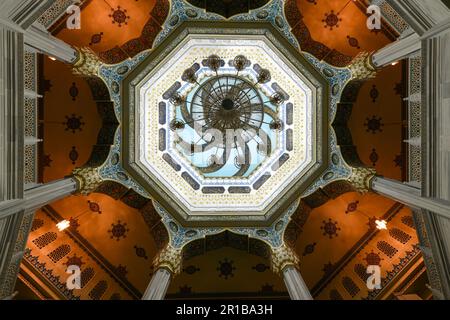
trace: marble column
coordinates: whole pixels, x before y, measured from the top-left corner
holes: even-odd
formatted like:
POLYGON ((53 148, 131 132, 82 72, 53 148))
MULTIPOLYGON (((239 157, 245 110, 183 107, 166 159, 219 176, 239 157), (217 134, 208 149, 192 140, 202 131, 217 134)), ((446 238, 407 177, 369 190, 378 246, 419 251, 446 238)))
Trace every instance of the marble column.
POLYGON ((173 276, 177 275, 181 272, 182 256, 182 248, 175 248, 168 244, 165 248, 158 253, 154 260, 154 265, 155 271, 149 284, 142 297, 142 300, 163 300, 165 296, 171 280, 173 276))
POLYGON ((450 16, 449 18, 438 23, 431 28, 426 31, 420 38, 424 40, 429 39, 440 36, 447 32, 450 28, 450 16))
MULTIPOLYGON (((422 82, 423 92, 422 103, 423 107, 422 122, 422 185, 421 189, 423 197, 435 199, 445 203, 450 203, 450 57, 448 53, 450 49, 450 28, 443 32, 431 33, 423 41, 422 59, 423 63, 422 82)), ((430 238, 437 269, 440 270, 442 290, 445 299, 450 299, 450 218, 439 213, 434 210, 426 210, 425 215, 425 220, 430 238)), ((427 31, 433 31, 433 27, 427 31)))
POLYGON ((77 51, 73 47, 61 40, 57 38, 52 35, 42 26, 37 23, 35 23, 28 28, 24 33, 25 39, 26 44, 40 52, 63 62, 73 64, 77 58, 77 51))
POLYGON ((23 146, 24 142, 23 115, 24 93, 23 65, 24 43, 22 34, 0 24, 0 202, 10 200, 23 198, 23 177, 24 161, 23 146))
POLYGON ((69 195, 76 191, 78 183, 74 178, 68 178, 41 185, 25 191, 23 198, 0 202, 0 299, 12 293, 19 269, 34 216, 35 211, 39 208, 47 204, 69 195))
MULTIPOLYGON (((423 167, 428 170, 432 169, 425 174, 420 189, 404 183, 376 176, 375 170, 370 168, 352 168, 352 173, 349 180, 358 192, 364 192, 373 191, 392 199, 405 204, 413 209, 415 220, 417 221, 418 217, 423 221, 423 227, 417 222, 415 222, 419 238, 426 232, 428 240, 420 242, 426 243, 431 247, 425 251, 428 253, 427 272, 431 273, 430 279, 439 277, 439 281, 433 281, 440 284, 437 290, 435 285, 433 294, 435 299, 450 299, 450 202, 445 193, 438 194, 436 191, 446 191, 450 180, 450 177, 441 171, 436 171, 436 164, 431 168, 423 167), (436 188, 440 182, 445 182, 444 188, 438 189, 436 188)), ((431 155, 427 153, 427 157, 431 155)))
POLYGON ((424 33, 435 25, 447 19, 450 14, 450 10, 442 1, 404 0, 400 1, 396 0, 386 0, 407 22, 419 35, 423 35, 424 33))
POLYGON ((405 1, 387 0, 387 3, 395 9, 407 23, 413 27, 406 30, 406 35, 402 34, 398 40, 377 51, 373 56, 373 64, 378 67, 383 67, 405 58, 420 50, 422 46, 422 40, 446 31, 450 26, 450 10, 440 1, 404 0, 405 1))
POLYGON ((77 58, 77 51, 67 43, 55 37, 43 26, 37 21, 44 11, 48 9, 53 4, 53 0, 3 0, 0 4, 0 24, 16 32, 23 34, 25 43, 39 52, 47 55, 66 63, 73 63, 77 58))
POLYGON ((286 286, 288 290, 290 296, 292 300, 313 300, 310 292, 300 273, 295 266, 286 266, 283 270, 283 278, 286 286))
POLYGON ((0 201, 0 219, 12 214, 22 211, 31 212, 29 211, 34 211, 50 203, 75 193, 79 193, 85 195, 92 193, 103 181, 98 171, 98 168, 82 167, 74 170, 73 175, 60 180, 53 181, 48 183, 38 185, 23 192, 23 197, 14 199, 9 199, 4 201, 0 201))
POLYGON ((26 242, 33 218, 34 213, 26 213, 22 210, 13 214, 0 218, 0 299, 10 296, 13 292, 16 279, 26 242))
POLYGON ((91 192, 101 183, 101 179, 96 168, 82 168, 76 171, 72 177, 42 185, 36 185, 24 191, 24 149, 25 143, 35 142, 35 137, 24 137, 24 119, 23 108, 25 96, 37 98, 36 93, 24 90, 24 56, 25 44, 35 50, 52 56, 65 62, 72 63, 78 58, 78 52, 66 43, 53 37, 45 28, 36 22, 43 12, 53 4, 53 0, 1 0, 0 5, 0 299, 11 295, 13 290, 23 253, 36 209, 78 191, 84 194, 91 192))
MULTIPOLYGON (((441 1, 405 0, 401 1, 393 0, 386 1, 396 10, 420 37, 421 41, 422 69, 422 75, 421 84, 422 88, 421 101, 422 108, 421 145, 421 151, 422 175, 420 193, 421 198, 419 202, 411 201, 411 195, 408 200, 421 207, 425 207, 418 216, 423 217, 423 223, 429 239, 431 253, 435 266, 433 272, 440 277, 440 283, 439 294, 432 293, 436 299, 450 299, 450 220, 449 216, 450 190, 450 57, 448 53, 450 49, 450 9, 441 1)), ((408 196, 403 189, 398 189, 397 194, 405 198, 408 196)))
POLYGON ((376 175, 376 171, 372 168, 364 167, 357 167, 352 168, 352 172, 348 180, 356 190, 361 193, 372 191, 394 200, 402 203, 410 207, 428 210, 432 211, 439 215, 446 218, 450 218, 450 202, 445 200, 423 196, 420 189, 408 184, 376 175))
POLYGON ((153 275, 151 280, 141 300, 163 300, 165 296, 169 286, 172 276, 171 272, 163 268, 159 268, 153 275))
POLYGON ((421 129, 422 135, 422 190, 425 196, 450 201, 450 84, 450 58, 449 54, 450 46, 450 28, 447 31, 437 36, 433 36, 423 41, 424 46, 422 57, 423 64, 422 81, 423 94, 422 100, 423 110, 422 119, 423 125, 421 129))
POLYGON ((38 0, 40 1, 32 0, 2 0, 0 3, 0 20, 3 20, 4 23, 8 23, 16 25, 23 29, 26 29, 39 18, 42 14, 44 12, 53 5, 54 0, 38 0))
POLYGON ((298 269, 299 259, 295 252, 289 247, 283 243, 284 244, 277 248, 272 248, 271 261, 272 270, 283 278, 290 297, 293 300, 314 300, 298 269))
POLYGON ((27 212, 34 211, 50 203, 58 200, 76 192, 77 190, 78 182, 72 177, 67 178, 40 185, 25 191, 23 199, 19 199, 12 201, 0 202, 0 219, 9 215, 23 210, 27 212))
POLYGON ((442 272, 439 268, 436 259, 440 257, 435 252, 432 243, 437 242, 431 237, 434 236, 428 232, 431 225, 427 220, 431 217, 425 211, 417 209, 413 209, 412 214, 419 241, 419 247, 421 250, 428 277, 429 288, 432 292, 434 299, 442 300, 445 299, 443 293, 442 276, 442 272))
POLYGON ((450 219, 450 202, 439 199, 434 199, 422 196, 421 194, 421 190, 407 184, 386 178, 375 176, 371 181, 371 190, 386 197, 393 199, 410 207, 423 209, 431 211, 445 218, 450 219))
MULTIPOLYGON (((9 270, 13 269, 17 260, 13 253, 15 245, 23 219, 23 209, 16 212, 5 212, 4 208, 16 205, 21 202, 24 194, 24 181, 23 177, 24 163, 24 156, 23 152, 24 144, 23 117, 24 88, 23 69, 23 53, 24 47, 23 34, 3 25, 0 20, 0 298, 11 295, 15 278, 15 272, 11 277, 9 270)), ((1 2, 0 9, 5 4, 1 2)))
POLYGON ((411 33, 411 34, 390 44, 386 46, 374 53, 372 57, 372 61, 375 66, 379 68, 387 66, 393 63, 403 59, 420 50, 421 48, 421 41, 420 36, 416 33, 411 33))
POLYGON ((74 193, 88 194, 92 192, 99 186, 102 181, 97 168, 83 167, 74 170, 73 175, 63 179, 40 185, 34 187, 26 190, 21 198, 9 199, 4 201, 0 201, 0 299, 8 296, 12 294, 19 269, 34 216, 36 210, 52 202, 70 195, 74 193))

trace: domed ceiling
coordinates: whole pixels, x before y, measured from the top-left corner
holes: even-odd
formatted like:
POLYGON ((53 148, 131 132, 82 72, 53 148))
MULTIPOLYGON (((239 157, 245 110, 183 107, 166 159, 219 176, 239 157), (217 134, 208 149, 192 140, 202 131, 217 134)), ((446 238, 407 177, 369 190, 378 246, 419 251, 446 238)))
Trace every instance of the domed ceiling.
MULTIPOLYGON (((365 6, 359 1, 349 3, 345 0, 312 2, 305 0, 271 1, 264 7, 233 16, 227 22, 208 8, 201 10, 181 0, 134 1, 119 0, 111 4, 127 11, 129 22, 121 26, 111 21, 111 9, 103 0, 91 0, 82 11, 83 29, 76 31, 59 28, 54 35, 77 47, 89 46, 106 64, 101 69, 101 76, 108 83, 117 118, 121 123, 107 161, 101 168, 101 175, 107 181, 89 197, 75 196, 61 200, 38 213, 27 247, 32 251, 24 260, 35 268, 35 273, 53 283, 66 277, 66 261, 75 255, 83 258, 82 271, 94 269, 95 275, 83 289, 73 293, 83 299, 93 299, 91 293, 99 283, 107 282, 108 288, 101 298, 117 297, 138 299, 152 276, 151 260, 167 241, 178 247, 186 246, 189 252, 197 250, 199 255, 191 259, 184 258, 185 271, 175 278, 169 290, 171 297, 193 297, 202 293, 213 298, 226 291, 237 297, 243 291, 254 292, 260 298, 260 287, 284 291, 283 283, 269 271, 268 260, 252 253, 256 237, 277 247, 282 239, 295 248, 302 261, 301 273, 316 298, 337 298, 336 290, 346 299, 366 299, 365 280, 354 273, 353 266, 366 265, 365 256, 373 252, 380 256, 388 287, 409 268, 410 250, 417 242, 415 231, 403 223, 404 215, 410 217, 409 209, 396 213, 397 204, 374 194, 362 195, 350 192, 336 198, 336 184, 330 182, 347 178, 349 173, 336 146, 334 130, 330 128, 323 144, 312 143, 312 148, 328 146, 323 170, 305 191, 300 188, 297 197, 302 197, 301 203, 288 201, 281 197, 287 209, 273 214, 267 221, 247 222, 250 212, 232 212, 226 219, 218 219, 209 212, 202 222, 192 219, 206 214, 174 211, 176 197, 153 204, 148 199, 151 195, 156 200, 158 194, 138 180, 126 169, 122 141, 127 122, 124 118, 125 106, 121 101, 126 91, 124 85, 141 65, 164 44, 175 40, 170 34, 179 32, 186 20, 211 20, 207 28, 264 21, 274 26, 263 34, 273 34, 277 41, 302 53, 292 53, 288 64, 300 59, 325 82, 330 95, 327 120, 330 124, 335 117, 336 101, 347 101, 340 91, 350 76, 347 69, 329 67, 324 61, 335 66, 343 67, 362 50, 370 52, 378 49, 395 39, 387 36, 386 29, 376 33, 360 27, 366 22, 365 6), (413 237, 406 244, 400 243, 385 230, 374 236, 366 215, 385 219, 413 237), (60 233, 54 224, 61 219, 70 219, 86 211, 76 232, 69 230, 60 233), (216 245, 215 234, 223 234, 223 228, 234 232, 229 246, 243 248, 235 253, 216 245), (335 29, 324 28, 324 15, 332 10, 343 19, 335 29), (46 255, 62 245, 70 245, 71 251, 57 263, 46 255), (351 277, 362 290, 355 296, 349 295, 341 283, 344 277, 351 277), (41 250, 33 242, 49 232, 57 232, 57 239, 41 250), (379 250, 378 243, 381 238, 399 251, 392 257, 379 250), (227 278, 222 276, 221 265, 229 263, 237 269, 227 278), (237 247, 234 233, 249 235, 248 241, 237 247), (114 226, 124 232, 120 238, 112 237, 114 226), (91 203, 97 203, 103 213, 90 211, 91 203), (403 220, 399 223, 389 220, 394 213, 403 220), (199 246, 191 248, 188 243, 195 244, 202 239, 207 239, 199 246), (242 280, 250 287, 242 288, 242 280)), ((279 70, 268 63, 277 57, 252 58, 241 50, 231 48, 234 54, 213 49, 183 65, 173 64, 173 81, 164 86, 156 101, 148 106, 156 125, 170 135, 173 143, 177 134, 183 137, 177 126, 184 125, 184 130, 193 130, 181 113, 181 106, 171 104, 171 96, 162 97, 178 81, 182 87, 175 89, 185 101, 191 102, 200 86, 218 88, 216 77, 239 77, 251 85, 242 85, 252 92, 258 73, 257 65, 270 72, 271 82, 256 84, 256 91, 266 107, 280 110, 273 118, 265 108, 262 128, 269 134, 273 147, 270 154, 279 153, 277 139, 289 125, 288 109, 300 106, 293 99, 292 88, 280 85, 283 79, 275 75, 279 70), (238 73, 233 63, 237 55, 245 55, 251 64, 238 73), (182 79, 185 70, 196 66, 197 84, 182 79), (206 60, 212 53, 221 59, 218 75, 206 60), (166 123, 159 124, 159 102, 166 103, 166 123), (282 103, 270 104, 274 92, 283 92, 282 103), (281 119, 282 130, 270 130, 270 122, 281 119), (274 81, 280 86, 275 89, 271 86, 274 81), (188 98, 182 88, 191 91, 188 98)), ((109 150, 109 130, 99 130, 102 121, 95 109, 96 99, 105 104, 104 99, 90 93, 88 83, 83 78, 71 75, 66 65, 46 58, 43 71, 46 80, 44 129, 44 153, 49 160, 44 171, 44 182, 68 176, 73 168, 85 164, 98 137, 105 149, 109 150), (73 114, 81 119, 79 131, 66 130, 65 120, 73 114)), ((397 92, 402 80, 401 64, 383 70, 374 80, 365 83, 360 91, 352 94, 357 98, 349 124, 354 142, 362 161, 376 167, 379 174, 398 179, 401 171, 393 159, 401 151, 401 95, 397 92), (387 124, 383 131, 368 132, 365 123, 374 114, 387 124)), ((233 177, 239 170, 231 156, 226 163, 227 170, 205 172, 197 169, 207 167, 211 158, 209 153, 199 152, 206 157, 191 161, 189 138, 183 150, 167 145, 178 158, 181 169, 177 172, 165 162, 166 167, 180 175, 189 170, 202 179, 249 179, 260 169, 256 165, 233 177)), ((250 152, 263 166, 266 156, 249 143, 250 152)), ((210 103, 201 109, 187 105, 188 114, 217 108, 210 103)), ((150 141, 159 156, 159 132, 150 141)), ((280 61, 287 50, 273 49, 280 61)), ((224 193, 207 195, 219 199, 228 193, 229 185, 224 193)), ((257 120, 261 120, 256 114, 262 107, 251 107, 257 120)), ((306 76, 305 85, 314 81, 306 76)))
POLYGON ((123 81, 124 94, 123 98, 123 116, 123 163, 124 167, 144 188, 173 213, 183 212, 182 218, 188 220, 223 219, 227 216, 234 220, 251 217, 256 221, 264 221, 281 206, 273 201, 282 194, 289 204, 293 200, 287 191, 295 193, 314 178, 326 155, 323 140, 322 117, 317 117, 327 104, 327 82, 305 59, 288 51, 280 55, 280 48, 287 43, 276 40, 277 31, 267 24, 251 27, 225 24, 219 28, 203 30, 201 25, 191 23, 180 27, 171 44, 163 43, 164 48, 177 48, 157 51, 143 60, 123 81))
POLYGON ((299 52, 272 24, 261 22, 222 22, 213 26, 191 21, 182 23, 150 53, 145 52, 118 65, 102 67, 100 73, 111 89, 117 118, 121 120, 122 130, 118 136, 109 161, 100 170, 104 178, 114 180, 133 188, 144 196, 151 196, 171 216, 185 226, 239 226, 252 225, 269 226, 297 200, 299 194, 311 192, 334 179, 345 178, 349 173, 338 152, 329 153, 336 149, 333 133, 328 129, 343 87, 351 75, 349 70, 336 68, 319 61, 311 55, 299 52))

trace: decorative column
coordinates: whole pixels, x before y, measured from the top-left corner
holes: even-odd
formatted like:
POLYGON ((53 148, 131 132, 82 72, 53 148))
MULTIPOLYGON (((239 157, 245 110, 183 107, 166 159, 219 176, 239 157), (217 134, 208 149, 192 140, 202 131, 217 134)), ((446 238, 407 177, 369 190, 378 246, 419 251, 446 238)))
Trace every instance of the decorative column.
POLYGON ((421 49, 421 41, 420 36, 416 33, 411 33, 411 34, 388 45, 374 53, 372 57, 372 62, 375 67, 381 68, 408 57, 421 49))
MULTIPOLYGON (((450 102, 450 71, 448 67, 450 60, 448 53, 450 49, 450 9, 441 1, 405 0, 401 1, 393 0, 387 0, 392 7, 396 10, 421 37, 421 62, 422 66, 420 98, 421 108, 421 125, 420 129, 421 143, 421 186, 420 191, 421 199, 411 199, 411 195, 418 195, 401 188, 395 189, 406 201, 421 207, 427 207, 414 215, 422 217, 429 241, 429 250, 424 250, 424 260, 428 259, 427 270, 430 279, 439 277, 439 284, 434 286, 433 295, 435 299, 450 299, 450 220, 448 216, 450 200, 450 171, 449 167, 450 159, 450 102)), ((376 180, 374 186, 377 190, 390 192, 387 181, 376 180)))
MULTIPOLYGON (((349 180, 357 191, 364 193, 372 191, 399 202, 403 203, 413 209, 413 215, 418 234, 421 241, 421 248, 424 255, 424 259, 427 259, 427 270, 430 279, 434 279, 433 295, 435 299, 449 299, 450 295, 450 249, 448 245, 450 242, 450 236, 448 230, 450 230, 450 201, 442 199, 428 197, 424 194, 423 190, 405 183, 377 176, 375 170, 370 168, 352 168, 352 173, 349 180), (423 234, 428 234, 424 241, 423 234), (424 244, 431 246, 424 249, 424 244), (418 223, 419 218, 424 222, 418 223), (439 282, 439 286, 435 285, 439 282)), ((449 176, 438 172, 448 184, 449 176)))
POLYGON ((24 210, 28 212, 34 211, 50 203, 76 193, 87 195, 95 191, 103 181, 99 173, 98 168, 86 167, 78 168, 73 171, 73 176, 43 184, 37 186, 26 190, 22 199, 13 199, 9 201, 0 202, 0 219, 14 213, 24 210))
POLYGON ((32 48, 68 63, 73 62, 77 56, 77 52, 69 45, 54 37, 42 26, 35 21, 53 4, 54 0, 1 0, 0 5, 0 299, 10 296, 13 291, 26 243, 33 219, 35 210, 49 203, 74 193, 80 184, 82 192, 91 190, 93 182, 88 179, 76 179, 72 177, 42 185, 34 184, 28 184, 28 189, 24 191, 24 148, 37 141, 34 135, 24 136, 24 98, 35 99, 40 96, 35 92, 24 88, 24 47, 26 42, 32 48))
POLYGON ((75 169, 72 176, 67 178, 40 185, 26 190, 23 194, 23 198, 19 199, 14 199, 0 202, 0 299, 10 296, 12 294, 21 262, 32 223, 35 211, 40 208, 52 202, 78 192, 82 194, 88 194, 92 192, 99 186, 102 181, 97 168, 84 167, 75 169))
POLYGON ((23 65, 24 43, 22 34, 8 28, 4 28, 0 23, 0 202, 16 199, 21 199, 23 196, 23 174, 24 162, 23 145, 24 141, 23 116, 24 92, 23 65))
POLYGON ((6 201, 0 203, 0 299, 12 294, 28 237, 34 216, 35 211, 39 208, 49 203, 69 195, 76 191, 77 183, 73 178, 68 178, 41 185, 25 191, 23 199, 18 199, 6 201))
MULTIPOLYGON (((448 53, 450 49, 450 29, 442 30, 443 25, 439 22, 429 29, 423 34, 422 66, 422 88, 423 92, 422 103, 423 108, 421 129, 422 135, 422 196, 433 199, 438 199, 448 204, 450 203, 450 96, 450 57, 448 53)), ((440 271, 443 297, 450 300, 450 219, 430 210, 423 210, 426 224, 436 266, 440 271)), ((450 15, 449 10, 441 1, 423 1, 423 5, 434 6, 441 6, 442 14, 446 14, 447 20, 450 15)))
POLYGON ((50 203, 70 195, 77 191, 77 181, 71 177, 39 185, 24 192, 24 198, 11 201, 0 202, 0 219, 7 216, 24 210, 26 212, 32 212, 50 203))
POLYGON ((277 248, 272 248, 271 261, 272 270, 276 273, 282 276, 290 296, 292 300, 314 300, 298 269, 299 259, 295 252, 289 247, 283 243, 284 244, 277 248))
POLYGON ((445 270, 440 270, 439 266, 443 265, 441 261, 436 261, 436 258, 441 258, 434 252, 432 244, 437 241, 429 235, 430 225, 428 221, 427 221, 431 216, 421 210, 413 209, 412 214, 419 241, 419 247, 421 250, 429 281, 429 288, 432 292, 434 299, 445 300, 443 293, 442 279, 443 279, 442 275, 445 270))
POLYGON ((444 200, 428 198, 421 196, 421 190, 397 181, 377 176, 371 180, 371 190, 372 190, 386 197, 393 199, 410 207, 428 210, 448 219, 450 219, 450 202, 444 200))
POLYGON ((42 53, 66 63, 73 63, 77 58, 77 51, 73 47, 61 40, 53 36, 42 26, 37 23, 35 23, 28 28, 24 33, 25 37, 25 43, 31 47, 42 53))
POLYGON ((24 29, 26 29, 41 16, 42 13, 52 6, 54 0, 38 0, 40 1, 32 0, 2 0, 0 3, 0 20, 3 20, 4 23, 8 23, 15 24, 19 26, 24 29))
POLYGON ((171 278, 181 272, 182 256, 182 248, 175 248, 169 245, 166 246, 155 258, 153 262, 154 264, 155 271, 149 284, 141 300, 163 300, 165 296, 170 283, 171 278))
POLYGON ((40 52, 48 55, 66 63, 71 63, 77 58, 77 53, 75 49, 63 41, 56 38, 42 25, 37 21, 44 12, 53 5, 54 0, 3 0, 0 4, 0 23, 15 31, 24 35, 25 43, 40 52))
MULTIPOLYGON (((28 236, 33 220, 34 212, 25 212, 24 209, 4 217, 0 218, 0 299, 2 299, 12 295, 14 290, 16 280, 28 236)), ((4 213, 0 210, 2 214, 4 213)))
POLYGON ((386 0, 412 27, 419 35, 423 35, 429 29, 447 19, 450 14, 450 9, 441 1, 406 0, 401 1, 395 0, 386 0))
POLYGON ((450 219, 450 202, 442 200, 428 198, 421 195, 421 190, 411 185, 394 180, 385 178, 377 175, 375 169, 364 167, 354 167, 348 180, 356 190, 361 193, 365 193, 371 191, 375 192, 386 197, 402 203, 412 208, 416 208, 428 210, 450 219))
POLYGON ((429 39, 435 37, 437 37, 448 31, 450 28, 450 16, 449 18, 435 25, 424 33, 421 38, 424 39, 429 39))

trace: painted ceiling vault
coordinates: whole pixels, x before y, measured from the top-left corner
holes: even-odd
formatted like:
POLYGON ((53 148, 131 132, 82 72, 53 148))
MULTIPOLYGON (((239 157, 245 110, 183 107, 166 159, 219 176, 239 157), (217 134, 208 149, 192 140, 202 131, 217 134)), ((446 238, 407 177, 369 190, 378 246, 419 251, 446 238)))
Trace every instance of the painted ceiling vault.
POLYGON ((365 1, 330 0, 244 1, 91 0, 82 3, 81 30, 67 30, 63 19, 53 26, 53 33, 59 38, 90 53, 95 53, 101 61, 98 77, 85 78, 74 75, 66 65, 42 57, 39 67, 41 76, 40 91, 44 96, 39 115, 41 122, 40 177, 43 182, 65 177, 75 168, 87 164, 98 168, 105 182, 89 196, 70 196, 37 211, 21 269, 19 286, 31 288, 22 298, 47 299, 139 299, 153 275, 152 259, 167 244, 183 249, 183 270, 172 282, 167 296, 172 299, 232 297, 253 298, 289 298, 284 284, 270 269, 270 247, 286 242, 300 257, 300 270, 315 299, 370 299, 393 298, 393 291, 405 291, 413 276, 426 283, 414 224, 410 209, 373 193, 359 194, 346 181, 351 172, 349 152, 382 175, 399 180, 404 176, 402 98, 405 92, 403 63, 383 69, 375 78, 356 87, 348 86, 353 76, 347 65, 362 51, 371 52, 395 40, 398 35, 391 27, 373 33, 365 28, 365 1), (382 266, 383 289, 368 292, 363 271, 369 263, 382 266), (66 266, 78 264, 82 271, 82 290, 67 290, 64 285, 66 266), (341 138, 338 111, 344 103, 352 110, 344 121, 351 140, 341 138), (55 223, 64 219, 70 220, 70 228, 59 232, 55 223), (378 219, 387 220, 389 230, 378 230, 373 222, 378 219))

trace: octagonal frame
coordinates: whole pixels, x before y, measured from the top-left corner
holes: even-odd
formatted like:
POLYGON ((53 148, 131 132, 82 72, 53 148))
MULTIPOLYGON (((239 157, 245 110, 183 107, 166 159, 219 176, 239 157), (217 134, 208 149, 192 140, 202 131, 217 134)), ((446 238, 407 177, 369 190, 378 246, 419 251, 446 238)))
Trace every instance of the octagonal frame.
POLYGON ((122 80, 122 137, 121 154, 122 168, 137 182, 182 225, 188 227, 215 227, 252 226, 263 227, 272 225, 281 213, 285 212, 294 201, 327 169, 329 160, 328 137, 329 131, 328 110, 330 102, 329 83, 319 71, 269 22, 220 22, 186 21, 181 24, 155 48, 122 80), (174 199, 172 194, 160 183, 156 183, 157 177, 143 177, 149 175, 136 163, 135 154, 135 143, 137 139, 133 123, 136 119, 135 115, 137 106, 134 100, 134 87, 140 82, 135 80, 147 68, 151 65, 153 70, 164 58, 166 53, 170 52, 190 34, 212 35, 216 34, 231 35, 236 34, 265 36, 290 62, 300 73, 308 72, 316 84, 316 89, 322 93, 317 95, 319 109, 314 112, 315 121, 313 123, 316 128, 313 140, 313 164, 308 165, 307 173, 291 182, 280 194, 277 201, 267 206, 263 212, 245 212, 241 214, 226 211, 222 214, 212 213, 193 214, 186 208, 174 199))

